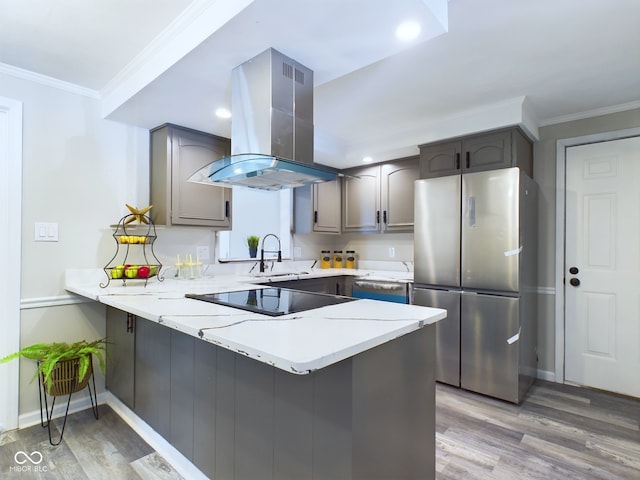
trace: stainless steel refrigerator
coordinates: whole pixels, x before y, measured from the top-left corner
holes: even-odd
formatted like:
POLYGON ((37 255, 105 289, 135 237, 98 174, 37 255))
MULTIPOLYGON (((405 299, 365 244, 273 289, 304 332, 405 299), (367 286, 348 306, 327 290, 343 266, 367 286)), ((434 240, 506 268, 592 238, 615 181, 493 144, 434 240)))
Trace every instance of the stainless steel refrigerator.
POLYGON ((536 375, 537 365, 536 351, 537 319, 535 295, 537 280, 537 185, 525 173, 515 167, 511 168, 420 180, 415 183, 414 282, 412 298, 414 304, 448 309, 448 317, 436 325, 436 380, 515 403, 520 403, 536 375))

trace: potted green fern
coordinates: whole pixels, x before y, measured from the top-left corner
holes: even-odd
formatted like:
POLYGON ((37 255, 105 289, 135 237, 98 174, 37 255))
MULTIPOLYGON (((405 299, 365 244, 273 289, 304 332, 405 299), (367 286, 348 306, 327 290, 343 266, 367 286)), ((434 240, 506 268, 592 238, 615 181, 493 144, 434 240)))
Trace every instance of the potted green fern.
POLYGON ((258 245, 259 245, 260 237, 255 235, 249 235, 246 240, 249 250, 249 254, 251 258, 256 258, 258 245))
POLYGON ((43 343, 33 344, 0 359, 0 363, 4 363, 20 357, 34 360, 38 363, 34 378, 39 375, 50 394, 56 396, 71 393, 71 389, 75 391, 81 390, 86 385, 93 370, 92 363, 93 354, 98 358, 100 370, 104 373, 105 369, 104 354, 106 346, 106 339, 101 339, 90 342, 84 340, 70 344, 63 342, 43 343))

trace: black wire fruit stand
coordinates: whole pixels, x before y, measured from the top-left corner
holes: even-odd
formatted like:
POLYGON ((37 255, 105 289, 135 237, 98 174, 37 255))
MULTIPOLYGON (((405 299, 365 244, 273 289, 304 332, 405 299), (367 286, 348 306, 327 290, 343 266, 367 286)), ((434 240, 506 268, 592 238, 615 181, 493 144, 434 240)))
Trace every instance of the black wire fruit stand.
POLYGON ((130 281, 144 281, 145 288, 150 278, 155 278, 162 282, 164 278, 161 274, 162 265, 155 254, 153 245, 157 238, 155 226, 148 215, 129 214, 122 217, 116 227, 113 236, 117 246, 115 254, 103 269, 107 277, 106 282, 100 283, 100 287, 104 288, 108 286, 112 280, 121 281, 124 287, 130 281), (135 220, 139 220, 137 225, 130 225, 135 220))

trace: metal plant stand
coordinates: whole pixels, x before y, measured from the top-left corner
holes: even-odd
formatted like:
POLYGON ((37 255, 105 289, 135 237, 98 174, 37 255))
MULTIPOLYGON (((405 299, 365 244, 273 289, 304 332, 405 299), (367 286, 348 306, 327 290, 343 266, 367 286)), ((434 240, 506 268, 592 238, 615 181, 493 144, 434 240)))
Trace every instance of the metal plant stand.
POLYGON ((50 386, 47 385, 42 374, 38 375, 40 408, 41 422, 41 426, 48 429, 49 441, 51 445, 56 446, 60 444, 62 440, 67 419, 72 394, 81 391, 87 386, 94 416, 97 420, 99 417, 95 379, 93 372, 93 359, 91 355, 88 370, 82 379, 79 378, 79 358, 73 358, 59 361, 56 366, 52 374, 52 381, 50 386), (51 423, 56 397, 68 395, 66 408, 60 436, 55 443, 52 438, 51 423), (48 395, 52 397, 51 408, 49 409, 48 395), (43 398, 44 400, 44 413, 43 410, 43 398))

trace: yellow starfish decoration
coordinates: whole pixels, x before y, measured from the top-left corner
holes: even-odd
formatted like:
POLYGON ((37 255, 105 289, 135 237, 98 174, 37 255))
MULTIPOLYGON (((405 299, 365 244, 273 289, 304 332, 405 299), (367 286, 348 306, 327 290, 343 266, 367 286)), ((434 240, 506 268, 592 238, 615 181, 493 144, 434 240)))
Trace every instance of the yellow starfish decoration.
POLYGON ((131 213, 125 221, 125 225, 137 220, 138 223, 143 223, 148 224, 148 220, 145 216, 148 211, 154 206, 150 205, 142 209, 138 209, 129 205, 130 204, 125 204, 128 209, 129 209, 131 213))

